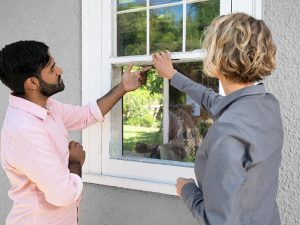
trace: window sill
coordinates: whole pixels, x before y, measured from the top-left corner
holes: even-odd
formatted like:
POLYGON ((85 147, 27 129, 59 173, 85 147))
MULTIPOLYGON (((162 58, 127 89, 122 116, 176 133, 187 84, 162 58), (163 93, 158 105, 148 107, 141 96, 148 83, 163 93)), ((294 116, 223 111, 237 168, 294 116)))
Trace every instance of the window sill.
POLYGON ((91 183, 96 184, 111 186, 123 188, 136 190, 159 193, 170 195, 178 195, 176 194, 175 185, 173 184, 169 184, 154 182, 141 180, 126 178, 117 177, 104 175, 89 173, 84 173, 83 176, 83 181, 87 183, 91 183))

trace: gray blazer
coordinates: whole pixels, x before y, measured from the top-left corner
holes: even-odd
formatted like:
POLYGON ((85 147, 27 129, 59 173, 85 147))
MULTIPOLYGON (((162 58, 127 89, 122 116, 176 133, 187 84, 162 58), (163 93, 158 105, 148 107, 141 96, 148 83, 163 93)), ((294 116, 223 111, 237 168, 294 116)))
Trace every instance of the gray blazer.
POLYGON ((214 123, 208 131, 197 153, 195 164, 195 173, 198 185, 191 183, 187 184, 182 188, 181 195, 184 202, 195 218, 200 224, 207 225, 280 225, 280 219, 276 202, 276 198, 278 186, 278 171, 280 166, 283 141, 283 130, 279 104, 273 94, 267 93, 263 84, 243 88, 225 97, 218 94, 202 85, 192 81, 180 73, 176 73, 171 81, 171 85, 190 96, 213 117, 214 123))

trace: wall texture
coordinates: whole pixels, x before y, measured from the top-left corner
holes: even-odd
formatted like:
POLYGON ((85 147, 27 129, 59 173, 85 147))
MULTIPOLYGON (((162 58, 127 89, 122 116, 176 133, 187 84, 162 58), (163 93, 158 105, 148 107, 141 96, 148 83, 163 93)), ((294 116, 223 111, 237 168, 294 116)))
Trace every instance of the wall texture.
MULTIPOLYGON (((283 225, 300 225, 300 189, 300 155, 299 151, 300 143, 300 109, 299 105, 300 65, 298 53, 300 49, 299 31, 300 17, 300 0, 265 0, 263 16, 273 33, 278 49, 278 69, 266 82, 268 89, 276 95, 281 103, 285 132, 285 140, 282 165, 280 173, 280 184, 278 200, 283 225)), ((73 104, 81 104, 81 0, 28 0, 24 1, 14 0, 0 0, 0 48, 9 43, 19 40, 31 39, 43 41, 49 45, 58 65, 64 69, 64 79, 66 86, 66 90, 54 97, 59 100, 73 104)), ((192 225, 196 223, 181 201, 177 197, 90 184, 85 184, 80 210, 80 225, 141 225, 178 225, 187 224, 192 225)), ((12 203, 7 196, 9 185, 7 178, 0 168, 0 224, 4 224, 5 218, 12 203)), ((4 86, 0 85, 1 100, 0 105, 0 126, 2 126, 4 116, 7 105, 7 96, 10 92, 4 86)), ((80 133, 72 133, 71 137, 76 140, 80 140, 80 133)))
POLYGON ((278 198, 279 205, 281 213, 282 224, 287 225, 295 225, 300 224, 300 151, 300 87, 300 60, 299 56, 300 48, 300 0, 288 0, 284 1, 276 0, 265 0, 264 14, 264 19, 271 29, 274 38, 278 48, 277 57, 278 64, 277 69, 273 75, 266 82, 268 89, 275 94, 280 101, 284 126, 285 136, 283 155, 283 159, 280 172, 280 184, 278 198))

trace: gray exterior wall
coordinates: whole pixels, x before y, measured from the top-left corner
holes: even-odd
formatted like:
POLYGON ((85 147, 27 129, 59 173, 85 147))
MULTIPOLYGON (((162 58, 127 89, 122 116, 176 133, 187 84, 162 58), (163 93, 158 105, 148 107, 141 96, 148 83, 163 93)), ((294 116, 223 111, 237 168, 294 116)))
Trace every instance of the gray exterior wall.
POLYGON ((281 165, 278 201, 281 213, 282 225, 293 225, 300 224, 300 150, 300 62, 299 54, 300 50, 300 0, 288 0, 284 1, 276 0, 265 0, 263 18, 269 26, 273 34, 277 47, 277 69, 273 75, 266 82, 268 89, 275 94, 280 101, 284 126, 285 137, 283 153, 283 160, 281 165))
MULTIPOLYGON (((267 88, 276 95, 281 103, 285 134, 285 140, 283 152, 283 160, 280 173, 280 183, 278 199, 283 225, 300 225, 300 154, 299 150, 300 144, 300 88, 300 63, 299 59, 300 45, 300 0, 294 0, 264 0, 263 18, 271 29, 278 48, 278 67, 275 73, 266 80, 267 88)), ((9 43, 19 40, 31 39, 43 41, 50 46, 50 50, 56 61, 64 70, 64 77, 66 88, 64 92, 55 96, 56 99, 73 104, 81 104, 81 0, 23 0, 0 0, 0 48, 9 43)), ((173 196, 110 187, 91 184, 85 184, 80 209, 80 225, 154 225, 168 225, 197 224, 180 200, 173 196)), ((6 194, 10 184, 0 168, 0 224, 5 224, 5 218, 11 206, 11 202, 6 194)), ((7 104, 8 89, 1 85, 0 90, 1 101, 0 106, 0 126, 2 126, 7 104)), ((70 134, 72 138, 80 141, 81 137, 79 132, 70 134)))

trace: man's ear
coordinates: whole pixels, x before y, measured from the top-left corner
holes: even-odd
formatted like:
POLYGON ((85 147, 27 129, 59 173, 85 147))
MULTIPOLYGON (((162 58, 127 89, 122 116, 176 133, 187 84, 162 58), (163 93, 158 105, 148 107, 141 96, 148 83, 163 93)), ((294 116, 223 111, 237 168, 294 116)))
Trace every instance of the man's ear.
POLYGON ((31 90, 35 90, 39 88, 39 80, 35 77, 30 77, 26 79, 24 83, 24 89, 31 90))

